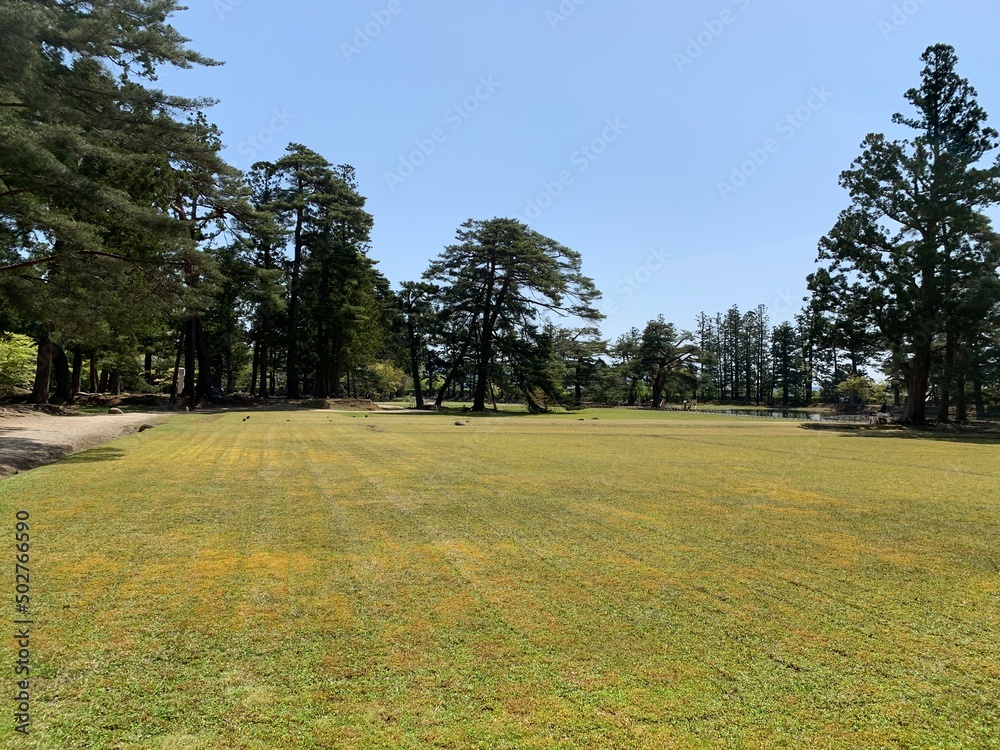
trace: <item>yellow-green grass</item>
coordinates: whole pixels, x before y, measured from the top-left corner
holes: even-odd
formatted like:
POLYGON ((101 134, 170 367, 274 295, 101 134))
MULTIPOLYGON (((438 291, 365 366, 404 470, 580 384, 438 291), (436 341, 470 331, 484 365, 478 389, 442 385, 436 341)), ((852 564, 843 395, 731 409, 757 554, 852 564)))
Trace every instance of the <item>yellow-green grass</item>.
POLYGON ((3 711, 3 746, 42 748, 344 748, 995 747, 1000 745, 1000 443, 986 438, 913 438, 906 432, 808 429, 792 423, 594 410, 560 417, 459 418, 452 416, 292 412, 177 416, 166 425, 0 483, 0 501, 12 541, 15 510, 30 510, 33 544, 32 738, 13 736, 11 710, 3 711))

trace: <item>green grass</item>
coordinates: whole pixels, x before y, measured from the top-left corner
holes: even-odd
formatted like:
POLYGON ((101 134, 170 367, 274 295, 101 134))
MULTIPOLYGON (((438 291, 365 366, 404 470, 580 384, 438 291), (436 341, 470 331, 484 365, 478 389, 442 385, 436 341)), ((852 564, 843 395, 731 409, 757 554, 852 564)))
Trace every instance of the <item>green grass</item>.
POLYGON ((176 416, 166 425, 0 483, 0 502, 12 536, 16 508, 32 514, 34 734, 27 742, 11 733, 10 710, 0 724, 5 748, 341 748, 1000 747, 1000 442, 983 438, 934 438, 898 431, 807 429, 792 423, 602 410, 556 416, 479 417, 276 412, 176 416))

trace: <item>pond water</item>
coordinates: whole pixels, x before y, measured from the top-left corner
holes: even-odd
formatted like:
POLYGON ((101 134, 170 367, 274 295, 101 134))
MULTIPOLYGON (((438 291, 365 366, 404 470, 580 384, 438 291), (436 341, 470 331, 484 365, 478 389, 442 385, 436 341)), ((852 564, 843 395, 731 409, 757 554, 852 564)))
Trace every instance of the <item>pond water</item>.
POLYGON ((725 416, 735 416, 765 419, 785 419, 801 421, 830 422, 851 422, 868 421, 867 415, 863 414, 845 415, 820 413, 803 410, 790 409, 786 410, 762 410, 733 408, 721 410, 703 411, 699 413, 713 414, 725 416))

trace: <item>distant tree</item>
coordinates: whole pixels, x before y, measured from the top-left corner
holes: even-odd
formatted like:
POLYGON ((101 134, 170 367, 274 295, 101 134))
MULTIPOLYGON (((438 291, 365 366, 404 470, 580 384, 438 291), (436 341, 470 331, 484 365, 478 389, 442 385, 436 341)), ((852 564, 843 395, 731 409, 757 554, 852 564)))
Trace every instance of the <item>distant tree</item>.
POLYGON ((397 294, 399 310, 403 318, 405 329, 405 337, 410 373, 414 386, 414 395, 417 409, 423 409, 425 405, 420 374, 422 362, 426 360, 426 338, 433 327, 433 302, 438 291, 436 286, 423 282, 404 282, 397 294))
MULTIPOLYGON (((515 342, 526 344, 537 336, 541 315, 571 316, 594 322, 603 316, 591 305, 600 297, 592 281, 582 274, 580 255, 515 220, 498 218, 486 221, 467 221, 458 232, 458 243, 447 247, 424 275, 426 280, 441 285, 447 304, 446 314, 467 318, 468 324, 452 368, 467 355, 472 357, 475 375, 472 410, 485 411, 490 380, 498 375, 499 356, 505 353, 521 362, 523 372, 538 369, 523 367, 531 349, 520 346, 504 353, 503 346, 515 342)), ((546 347, 535 347, 535 353, 542 357, 546 347)))
POLYGON ((773 386, 781 391, 781 407, 788 408, 793 398, 804 399, 808 395, 803 391, 804 367, 797 329, 791 324, 786 322, 776 326, 772 333, 771 342, 771 353, 773 365, 773 386))
POLYGON ((838 383, 835 389, 838 394, 843 398, 848 398, 852 404, 862 404, 866 403, 872 399, 875 393, 875 385, 870 377, 864 374, 858 374, 849 377, 838 383))
POLYGON ((251 210, 243 218, 240 241, 248 263, 255 269, 255 279, 252 285, 252 320, 250 333, 253 343, 251 383, 250 394, 266 399, 270 396, 273 374, 281 359, 287 330, 281 317, 285 310, 286 301, 283 262, 283 249, 288 239, 288 229, 282 222, 275 207, 279 192, 282 188, 281 179, 272 163, 260 162, 253 165, 246 176, 250 193, 251 210))
POLYGON ((557 355, 564 364, 564 375, 565 385, 572 393, 573 402, 577 405, 581 404, 585 392, 593 381, 602 356, 607 352, 607 342, 601 338, 599 329, 593 325, 579 328, 560 328, 553 331, 553 340, 557 355))
POLYGON ((621 389, 625 396, 624 403, 629 406, 635 406, 648 392, 648 387, 641 351, 642 333, 634 327, 616 339, 609 352, 614 363, 614 369, 621 381, 621 389))
POLYGON ((652 406, 655 410, 659 407, 668 384, 682 382, 690 388, 696 381, 695 376, 698 351, 693 342, 693 337, 687 332, 678 333, 674 325, 665 321, 662 315, 655 320, 650 321, 642 332, 639 353, 639 362, 648 379, 651 390, 652 406))

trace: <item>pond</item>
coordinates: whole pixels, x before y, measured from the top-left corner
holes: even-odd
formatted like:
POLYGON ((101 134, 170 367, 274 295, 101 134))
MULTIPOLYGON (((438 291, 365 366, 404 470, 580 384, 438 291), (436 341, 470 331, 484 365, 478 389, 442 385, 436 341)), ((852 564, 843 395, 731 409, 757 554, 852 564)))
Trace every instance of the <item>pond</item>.
POLYGON ((721 410, 695 410, 701 413, 728 416, 750 417, 764 419, 782 419, 802 421, 829 422, 867 422, 869 417, 865 414, 855 414, 849 415, 821 413, 806 410, 782 409, 766 410, 733 408, 721 410))

